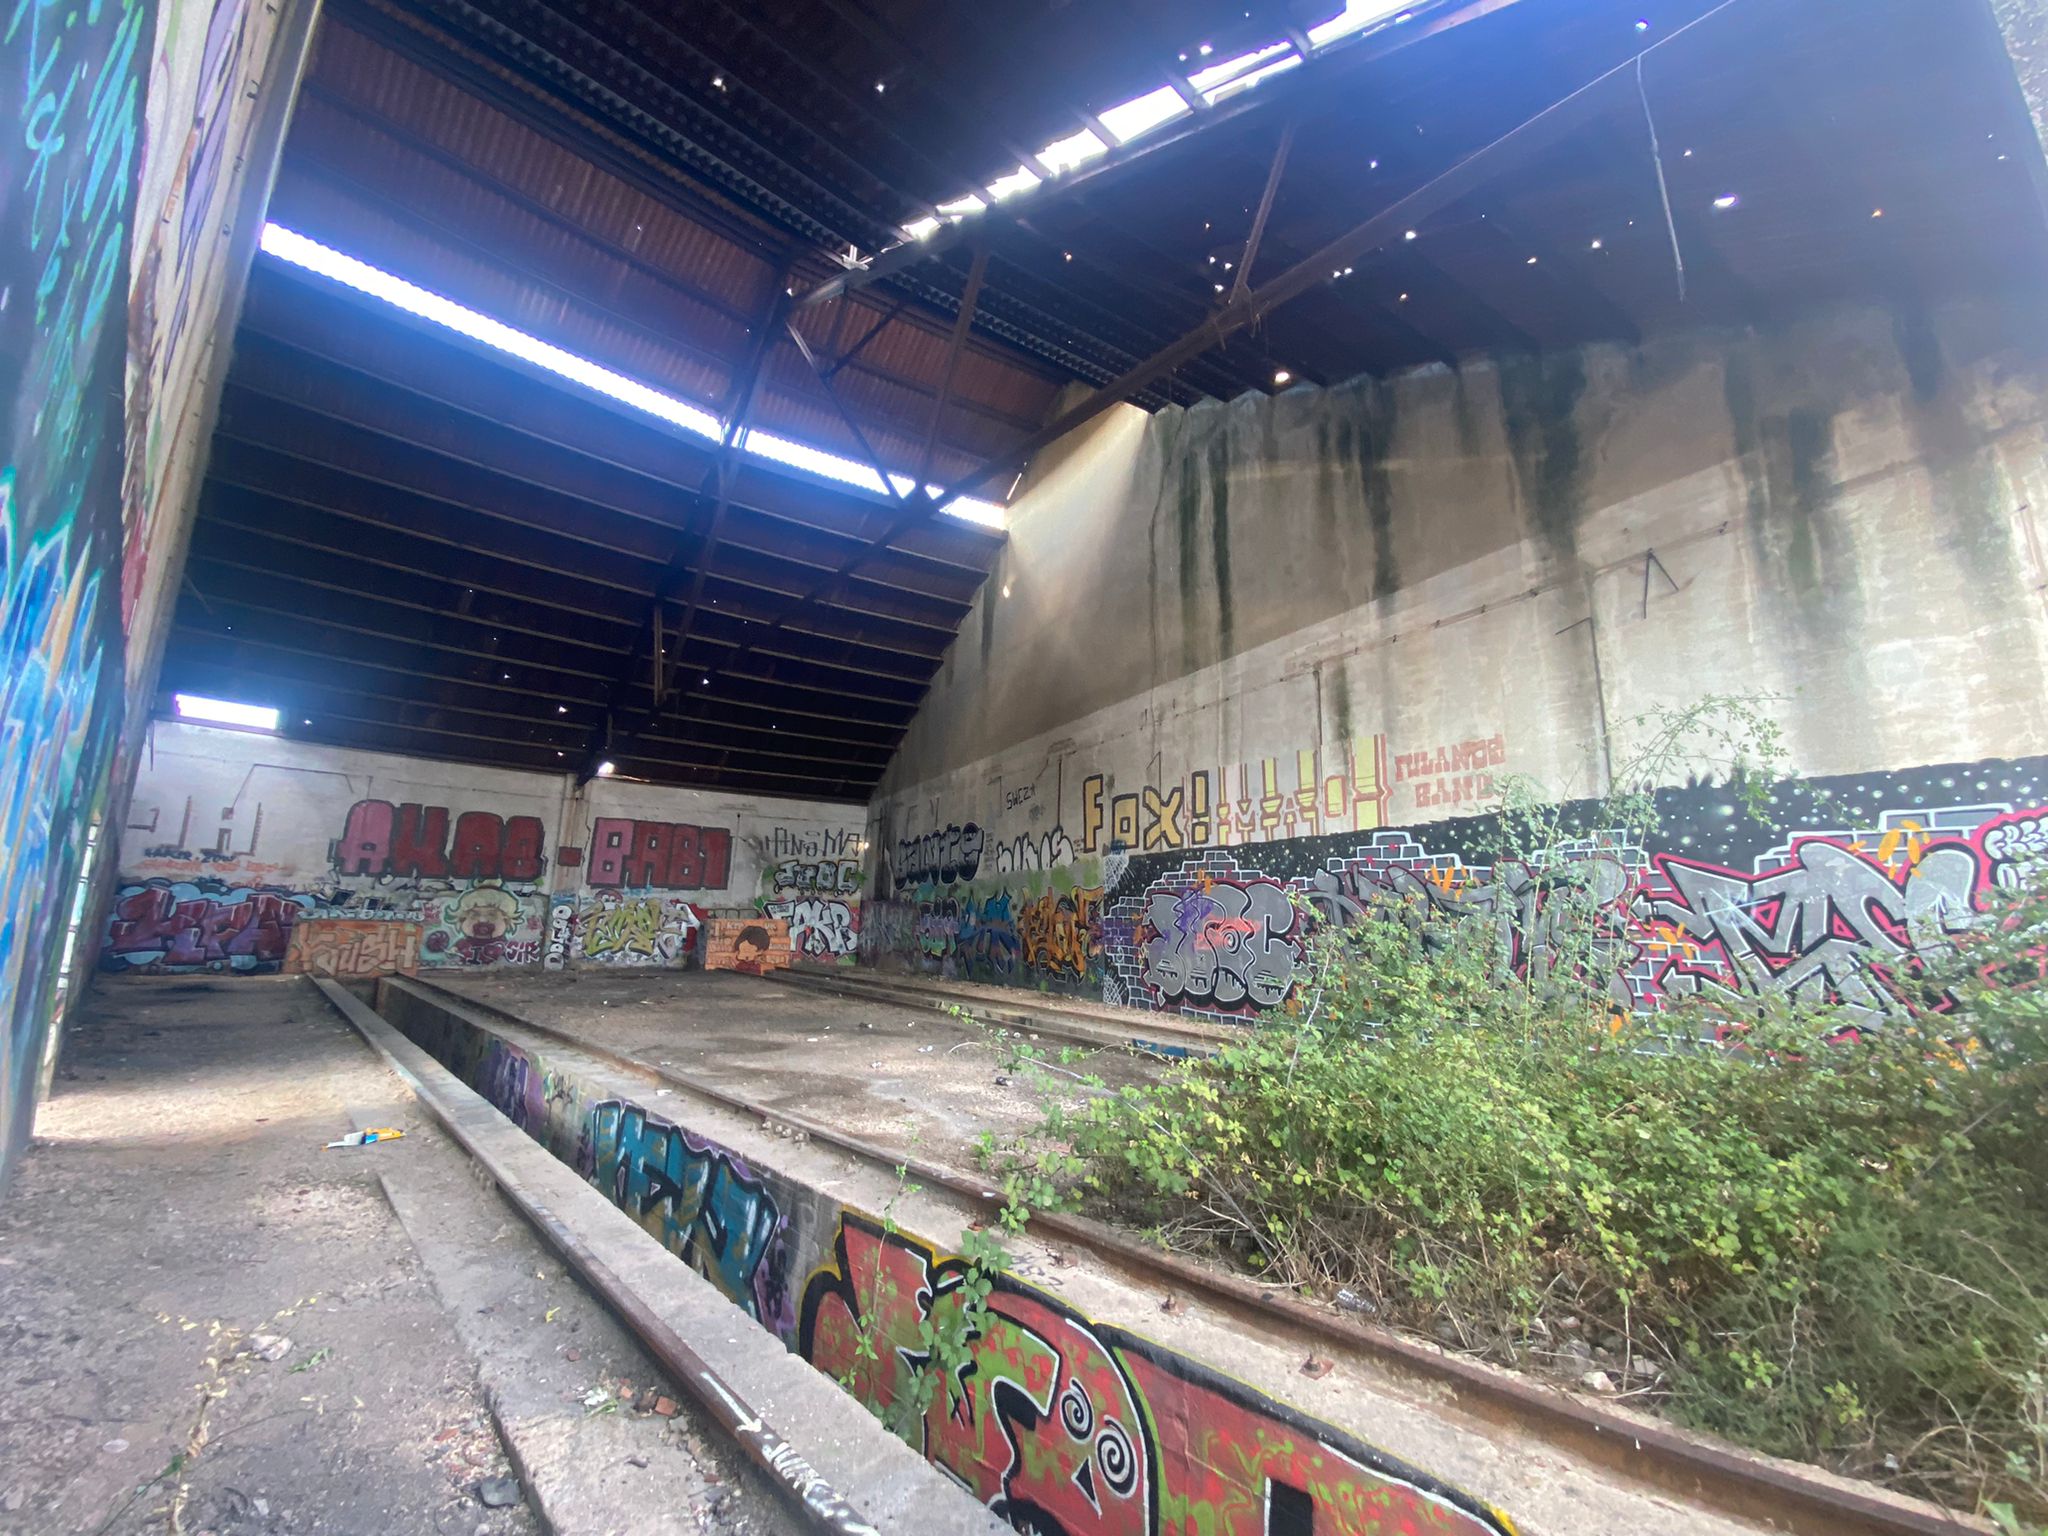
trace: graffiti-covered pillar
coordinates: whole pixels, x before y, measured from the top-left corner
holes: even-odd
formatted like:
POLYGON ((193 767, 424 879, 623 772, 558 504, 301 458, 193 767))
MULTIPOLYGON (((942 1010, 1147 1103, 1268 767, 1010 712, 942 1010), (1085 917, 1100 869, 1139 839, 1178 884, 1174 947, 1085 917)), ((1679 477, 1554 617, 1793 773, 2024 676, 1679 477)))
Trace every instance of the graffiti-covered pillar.
POLYGON ((0 9, 0 110, 8 128, 0 156, 0 1190, 26 1137, 65 969, 89 963, 111 882, 85 864, 116 845, 162 651, 232 329, 318 0, 229 0, 161 6, 154 0, 12 0, 0 9))
POLYGON ((20 0, 6 10, 0 104, 8 131, 0 155, 0 1187, 28 1135, 35 1086, 88 824, 106 788, 120 726, 124 648, 120 620, 126 283, 142 153, 142 115, 155 19, 153 0, 109 0, 89 8, 51 0, 20 0))

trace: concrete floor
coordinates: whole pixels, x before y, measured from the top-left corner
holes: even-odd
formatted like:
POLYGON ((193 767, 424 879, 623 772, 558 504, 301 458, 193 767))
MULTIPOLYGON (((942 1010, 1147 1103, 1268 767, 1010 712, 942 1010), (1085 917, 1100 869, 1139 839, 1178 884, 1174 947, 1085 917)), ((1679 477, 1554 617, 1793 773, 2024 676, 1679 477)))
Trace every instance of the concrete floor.
POLYGON ((439 1533, 443 1536, 521 1536, 544 1528, 526 1500, 487 1509, 480 1485, 519 1469, 558 1532, 715 1532, 725 1536, 783 1536, 794 1523, 688 1408, 652 1413, 657 1394, 682 1399, 595 1301, 580 1289, 309 984, 286 979, 142 981, 101 987, 80 1011, 15 1187, 0 1208, 0 1534, 42 1536, 64 1533, 439 1533), (321 1149, 349 1129, 385 1122, 407 1130, 403 1141, 343 1152, 321 1149))
MULTIPOLYGON (((971 1168, 975 1140, 986 1130, 1006 1138, 1037 1123, 1044 1111, 1025 1069, 1011 1065, 1007 1048, 986 1030, 924 1009, 829 996, 731 972, 619 972, 434 974, 428 979, 455 992, 611 1049, 676 1069, 770 1108, 808 1115, 883 1147, 971 1168)), ((1067 1050, 1059 1041, 1038 1041, 1053 1080, 1064 1085, 1066 1072, 1098 1076, 1111 1086, 1135 1080, 1152 1069, 1145 1060, 1117 1051, 1067 1050)))

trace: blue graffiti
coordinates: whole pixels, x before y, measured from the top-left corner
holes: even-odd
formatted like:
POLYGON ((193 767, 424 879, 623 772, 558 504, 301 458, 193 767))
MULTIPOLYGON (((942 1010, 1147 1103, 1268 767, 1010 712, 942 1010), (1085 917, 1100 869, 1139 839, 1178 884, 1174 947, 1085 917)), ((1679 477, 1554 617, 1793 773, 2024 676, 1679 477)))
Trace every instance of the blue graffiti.
POLYGON ((595 1105, 588 1116, 578 1160, 580 1172, 643 1226, 658 1217, 661 1241, 763 1325, 784 1338, 792 1336, 795 1320, 785 1240, 785 1222, 766 1186, 733 1154, 631 1104, 614 1100, 595 1105))
POLYGON ((26 1112, 39 1064, 42 1008, 57 967, 64 900, 75 877, 76 803, 64 791, 78 781, 91 736, 101 662, 96 636, 99 578, 73 557, 63 532, 30 542, 17 533, 12 506, 15 473, 0 470, 0 1011, 0 1041, 0 1132, 8 1131, 11 1112, 26 1112))
POLYGON ((957 953, 969 966, 984 966, 1003 975, 1014 971, 1019 951, 1019 941, 1013 915, 1011 893, 1005 890, 977 901, 970 899, 963 904, 957 942, 957 953))

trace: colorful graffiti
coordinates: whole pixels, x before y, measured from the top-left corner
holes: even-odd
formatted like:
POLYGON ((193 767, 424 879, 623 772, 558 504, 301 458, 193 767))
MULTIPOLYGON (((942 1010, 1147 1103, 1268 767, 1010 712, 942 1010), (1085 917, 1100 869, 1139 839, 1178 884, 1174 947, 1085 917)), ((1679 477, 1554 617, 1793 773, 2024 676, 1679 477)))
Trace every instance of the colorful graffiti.
POLYGON ((586 857, 586 883, 598 887, 626 887, 677 890, 724 889, 730 881, 732 835, 729 829, 616 818, 597 818, 586 857))
POLYGON ((790 926, 780 918, 747 919, 721 918, 712 920, 706 925, 705 962, 706 969, 732 970, 745 974, 760 975, 771 969, 787 969, 792 959, 790 926))
MULTIPOLYGON (((973 1362, 942 1385, 905 1439, 1019 1531, 1071 1535, 1202 1531, 1227 1536, 1353 1532, 1503 1536, 1513 1529, 1503 1516, 1426 1474, 1125 1330, 1092 1322, 1042 1291, 1001 1274, 979 1331, 968 1335, 973 1362)), ((799 1352, 816 1368, 844 1381, 884 1419, 930 1360, 919 1325, 965 1330, 967 1265, 849 1211, 841 1216, 832 1258, 806 1284, 797 1336, 799 1352), (873 1340, 873 1359, 859 1349, 863 1336, 873 1340)))
POLYGON ((1165 998, 1204 1009, 1252 1011, 1277 1006, 1292 989, 1301 946, 1297 931, 1302 923, 1284 885, 1263 879, 1245 883, 1206 877, 1188 891, 1159 890, 1149 895, 1137 938, 1146 953, 1144 984, 1165 998))
POLYGON ((476 967, 531 964, 538 959, 541 897, 514 891, 494 882, 481 881, 468 889, 439 900, 429 895, 414 908, 423 924, 422 949, 427 963, 476 967))
POLYGON ((686 900, 648 895, 634 895, 605 891, 576 911, 573 926, 579 958, 611 966, 680 966, 688 959, 693 939, 702 925, 702 913, 686 900))
POLYGON ((783 1219, 766 1185, 732 1153, 630 1103, 610 1099, 592 1106, 586 1118, 577 1164, 579 1172, 756 1321, 786 1338, 794 1324, 783 1219))
POLYGON ((114 589, 120 562, 125 327, 120 323, 141 155, 142 99, 155 10, 148 0, 112 0, 87 8, 39 0, 9 6, 4 31, 7 83, 0 95, 10 146, 0 158, 0 387, 0 1187, 25 1142, 66 946, 67 925, 118 744, 123 641, 114 589))
MULTIPOLYGON (((1502 835, 1494 817, 1475 816, 1413 829, 1275 839, 1255 846, 1101 856, 1102 896, 1095 898, 1089 854, 1053 871, 1026 871, 1031 851, 1049 846, 1043 835, 994 844, 1020 871, 992 894, 987 881, 962 890, 917 889, 914 902, 869 903, 861 954, 871 964, 906 963, 942 975, 1015 982, 1228 1021, 1291 1001, 1306 977, 1306 940, 1314 928, 1393 913, 1412 925, 1479 922, 1496 931, 1503 961, 1518 974, 1561 963, 1561 924, 1573 910, 1594 909, 1593 930, 1572 935, 1570 961, 1602 977, 1617 1012, 1658 1011, 1681 999, 1775 996, 1840 1004, 1862 1028, 1880 1024, 1908 1006, 1908 982, 1927 944, 1941 945, 1985 908, 1993 892, 2048 870, 2048 762, 1960 765, 1781 784, 1770 795, 1780 832, 1747 819, 1726 791, 1703 785, 1659 793, 1659 847, 1597 828, 1590 805, 1562 808, 1570 836, 1524 861, 1478 854, 1502 835), (1580 899, 1570 906, 1545 901, 1558 865, 1571 865, 1580 899)), ((1395 760, 1402 783, 1443 766, 1489 764, 1504 745, 1493 737, 1395 760)), ((1096 786, 1082 784, 1084 821, 1096 786)), ((1119 829, 1145 836, 1143 820, 1119 829)))
POLYGON ((550 899, 544 957, 544 967, 549 970, 560 970, 565 968, 573 951, 578 917, 574 896, 563 894, 550 899))
MULTIPOLYGON (((1073 890, 1048 892, 1022 905, 1016 920, 1017 937, 1025 966, 1055 976, 1085 979, 1101 954, 1100 905, 1104 895, 1100 889, 1078 888, 1073 890)), ((985 909, 995 898, 984 901, 985 909)))
POLYGON ((544 870, 545 829, 539 817, 527 815, 504 818, 489 811, 468 811, 452 818, 449 808, 408 803, 398 806, 382 800, 360 800, 350 809, 342 835, 332 848, 335 873, 344 878, 360 877, 535 882, 544 870))
POLYGON ((275 972, 284 965, 297 919, 317 906, 314 896, 270 887, 230 887, 214 882, 175 882, 157 879, 121 888, 115 895, 100 967, 110 973, 275 972))
POLYGON ((419 968, 421 936, 419 924, 407 921, 303 916, 293 922, 282 969, 286 974, 306 974, 336 978, 367 977, 396 973, 411 974, 419 968))
POLYGON ((972 1360, 939 1388, 923 1418, 902 1427, 908 1442, 1016 1529, 1032 1536, 1194 1536, 1515 1536, 1509 1519, 1465 1492, 1223 1374, 1128 1331, 1091 1318, 1010 1274, 996 1274, 979 1327, 966 1313, 968 1265, 625 1099, 583 1100, 571 1066, 520 1050, 442 1004, 394 995, 380 1009, 812 1366, 842 1382, 885 1420, 930 1360, 925 1324, 969 1345, 972 1360))

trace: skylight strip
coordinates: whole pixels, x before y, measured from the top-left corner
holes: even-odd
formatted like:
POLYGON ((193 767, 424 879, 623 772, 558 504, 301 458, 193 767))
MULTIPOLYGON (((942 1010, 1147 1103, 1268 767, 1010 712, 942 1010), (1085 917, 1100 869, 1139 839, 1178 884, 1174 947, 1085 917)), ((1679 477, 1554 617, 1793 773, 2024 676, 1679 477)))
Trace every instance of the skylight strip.
POLYGON ((1281 41, 1208 67, 1189 76, 1189 82, 1195 90, 1205 95, 1249 70, 1293 49, 1291 42, 1281 41))
MULTIPOLYGON (((724 425, 712 411, 641 383, 347 255, 274 222, 265 224, 260 243, 266 253, 543 369, 580 386, 703 438, 722 441, 724 425)), ((764 431, 749 429, 740 434, 739 447, 752 456, 879 495, 891 494, 871 465, 764 431)), ((1006 513, 997 503, 960 496, 939 510, 990 527, 1004 527, 1006 513)), ((912 483, 908 477, 891 476, 902 488, 912 483)))
POLYGON ((267 731, 276 731, 280 712, 276 708, 222 700, 192 694, 178 693, 173 696, 179 718, 267 731))
MULTIPOLYGON (((1091 130, 1085 129, 1039 150, 1036 160, 1057 175, 1132 141, 1192 111, 1171 84, 1106 109, 1095 118, 1116 138, 1115 146, 1107 145, 1091 130)), ((1209 66, 1191 75, 1188 83, 1212 106, 1306 61, 1291 40, 1281 40, 1209 66)), ((1384 23, 1406 21, 1425 0, 1348 0, 1343 11, 1306 30, 1312 53, 1384 23)), ((988 203, 974 193, 940 206, 944 221, 925 217, 901 226, 900 232, 910 241, 926 240, 943 226, 985 211, 988 203)), ((1043 183, 1021 168, 987 187, 990 199, 999 202, 1043 183)))

